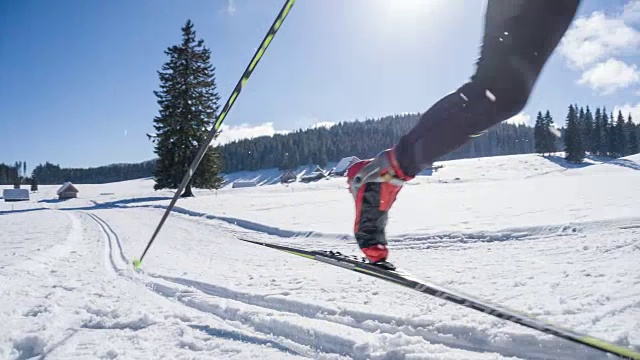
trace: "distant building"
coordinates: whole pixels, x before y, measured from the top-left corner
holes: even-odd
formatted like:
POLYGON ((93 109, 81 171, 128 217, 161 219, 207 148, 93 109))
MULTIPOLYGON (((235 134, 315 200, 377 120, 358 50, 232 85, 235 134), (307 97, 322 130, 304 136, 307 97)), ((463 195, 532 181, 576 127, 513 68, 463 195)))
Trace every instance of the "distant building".
POLYGON ((291 170, 287 170, 283 172, 280 178, 280 182, 283 183, 289 183, 294 182, 297 180, 297 176, 291 170))
POLYGON ((345 176, 348 169, 352 164, 360 160, 358 157, 354 156, 350 156, 344 158, 340 160, 336 166, 334 168, 332 172, 332 175, 337 176, 345 176))
POLYGON ((300 180, 302 182, 306 183, 319 180, 324 178, 328 176, 327 175, 325 171, 319 166, 317 166, 314 171, 307 175, 302 176, 300 180))
POLYGON ((71 182, 66 182, 57 190, 57 194, 60 200, 68 199, 73 198, 77 198, 77 195, 79 191, 71 182))
POLYGON ((3 197, 5 202, 26 201, 30 199, 29 195, 29 191, 26 189, 4 189, 3 192, 3 197))
POLYGON ((255 187, 257 186, 257 182, 253 181, 236 181, 232 183, 232 188, 238 188, 255 187))

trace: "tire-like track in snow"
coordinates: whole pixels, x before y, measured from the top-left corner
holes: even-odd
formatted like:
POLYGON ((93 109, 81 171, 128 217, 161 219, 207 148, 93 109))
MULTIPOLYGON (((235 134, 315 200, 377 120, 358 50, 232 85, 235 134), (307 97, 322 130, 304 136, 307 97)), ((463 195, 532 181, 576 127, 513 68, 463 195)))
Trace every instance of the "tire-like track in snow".
MULTIPOLYGON (((335 355, 357 358, 373 358, 372 351, 348 336, 355 333, 354 338, 359 334, 387 334, 391 336, 402 336, 411 343, 438 344, 449 348, 484 353, 495 353, 507 357, 520 357, 525 355, 527 359, 575 359, 577 351, 583 359, 600 359, 601 355, 558 339, 542 339, 526 334, 510 334, 510 339, 497 344, 489 341, 485 332, 470 326, 441 326, 398 317, 341 309, 332 308, 282 297, 246 293, 207 283, 180 277, 174 277, 145 272, 145 276, 156 281, 143 281, 147 287, 163 297, 178 301, 186 306, 217 317, 238 328, 239 332, 233 336, 226 334, 227 338, 269 345, 283 351, 310 357, 319 358, 335 355), (347 337, 335 335, 347 333, 347 337), (260 333, 259 337, 250 334, 260 333)), ((119 236, 109 224, 97 215, 86 213, 102 229, 108 244, 109 262, 117 274, 134 279, 116 264, 117 255, 127 267, 130 263, 124 253, 119 236)), ((205 326, 189 325, 213 336, 224 335, 205 326)), ((398 358, 399 353, 391 351, 382 358, 398 358)), ((387 353, 382 349, 373 349, 382 354, 387 353)))

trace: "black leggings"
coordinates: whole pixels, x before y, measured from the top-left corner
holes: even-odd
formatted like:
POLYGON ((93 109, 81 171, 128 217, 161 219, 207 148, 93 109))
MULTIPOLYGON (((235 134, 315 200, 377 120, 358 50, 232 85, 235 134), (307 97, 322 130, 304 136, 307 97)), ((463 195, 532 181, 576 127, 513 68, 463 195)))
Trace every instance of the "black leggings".
POLYGON ((575 16, 580 0, 488 0, 482 49, 475 72, 469 81, 454 92, 441 99, 422 115, 417 125, 400 139, 396 147, 399 164, 407 175, 413 176, 442 156, 466 143, 471 136, 513 116, 523 109, 546 61, 554 50, 575 16))

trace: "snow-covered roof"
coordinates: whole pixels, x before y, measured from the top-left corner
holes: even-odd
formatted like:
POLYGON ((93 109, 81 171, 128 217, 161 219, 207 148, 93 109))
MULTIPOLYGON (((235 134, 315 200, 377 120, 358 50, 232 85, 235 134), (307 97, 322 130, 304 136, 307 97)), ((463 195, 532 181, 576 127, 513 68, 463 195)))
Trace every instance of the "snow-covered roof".
POLYGON ((26 189, 4 189, 3 192, 3 197, 5 201, 10 200, 29 200, 29 191, 26 189))
POLYGON ((60 195, 61 193, 70 191, 75 192, 79 192, 79 190, 70 182, 65 182, 57 191, 57 195, 60 195))
POLYGON ((341 159, 335 167, 334 172, 339 173, 346 171, 351 164, 356 161, 357 161, 361 160, 355 156, 348 156, 350 157, 345 157, 341 159))

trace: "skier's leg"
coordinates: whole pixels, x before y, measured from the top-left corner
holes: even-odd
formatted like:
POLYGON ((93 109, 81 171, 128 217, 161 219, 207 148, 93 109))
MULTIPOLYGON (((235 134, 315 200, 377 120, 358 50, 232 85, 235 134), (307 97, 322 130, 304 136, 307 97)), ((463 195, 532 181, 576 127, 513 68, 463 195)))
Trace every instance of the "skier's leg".
POLYGON ((395 147, 384 151, 375 158, 356 163, 349 169, 348 178, 349 187, 356 203, 355 235, 361 250, 373 261, 385 260, 388 255, 384 231, 388 211, 395 200, 403 182, 411 179, 426 166, 430 166, 433 161, 467 142, 469 137, 513 116, 522 110, 545 63, 559 42, 575 15, 580 0, 489 0, 485 18, 485 30, 482 49, 475 73, 468 82, 452 93, 444 97, 423 114, 419 122, 410 132, 403 136, 395 147))
POLYGON ((398 161, 405 174, 413 176, 438 158, 466 143, 471 135, 476 134, 518 113, 526 104, 542 69, 575 16, 580 0, 489 0, 486 12, 483 44, 476 71, 469 81, 454 92, 444 97, 423 114, 418 124, 408 133, 402 137, 395 148, 398 161))

